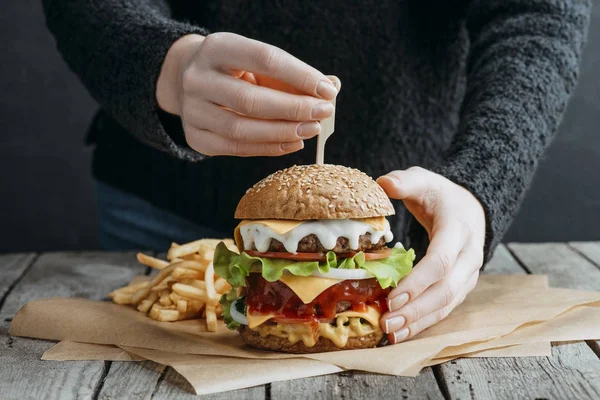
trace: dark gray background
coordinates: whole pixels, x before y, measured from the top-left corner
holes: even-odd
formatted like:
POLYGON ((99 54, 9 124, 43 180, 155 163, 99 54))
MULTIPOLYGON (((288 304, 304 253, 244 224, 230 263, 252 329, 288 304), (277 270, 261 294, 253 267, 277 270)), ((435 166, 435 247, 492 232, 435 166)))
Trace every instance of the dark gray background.
MULTIPOLYGON (((83 137, 95 106, 88 94, 59 56, 52 37, 46 30, 39 0, 4 0, 0 10, 0 125, 2 132, 0 139, 0 252, 34 250, 95 249, 95 192, 90 170, 90 149, 84 146, 83 137)), ((588 45, 584 57, 579 85, 573 97, 557 138, 542 162, 526 200, 505 241, 600 240, 600 136, 598 130, 600 119, 600 8, 594 7, 588 45)))

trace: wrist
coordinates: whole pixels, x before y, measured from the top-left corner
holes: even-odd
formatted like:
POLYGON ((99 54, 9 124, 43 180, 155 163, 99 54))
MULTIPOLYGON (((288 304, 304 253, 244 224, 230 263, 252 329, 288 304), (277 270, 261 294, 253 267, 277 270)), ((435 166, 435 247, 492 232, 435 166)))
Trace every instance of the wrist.
POLYGON ((156 87, 156 99, 159 106, 162 110, 172 114, 180 115, 180 95, 182 75, 190 61, 205 37, 197 34, 191 34, 182 37, 173 43, 169 49, 163 63, 156 87))

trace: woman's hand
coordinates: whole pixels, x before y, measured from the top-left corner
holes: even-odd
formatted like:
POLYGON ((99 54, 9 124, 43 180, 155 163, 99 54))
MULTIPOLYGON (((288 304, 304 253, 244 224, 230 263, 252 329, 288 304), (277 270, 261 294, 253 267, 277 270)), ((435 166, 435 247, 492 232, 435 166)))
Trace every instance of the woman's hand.
POLYGON ((333 113, 333 106, 330 102, 338 93, 329 79, 320 72, 278 48, 231 33, 216 33, 204 37, 197 35, 185 36, 173 44, 165 59, 157 85, 157 98, 159 106, 166 111, 181 117, 187 142, 195 150, 206 155, 265 156, 279 156, 302 149, 304 140, 319 134, 321 126, 317 121, 327 118, 333 113))
POLYGON ((388 296, 389 311, 382 316, 381 325, 391 343, 397 343, 410 338, 447 317, 452 310, 463 301, 467 294, 475 287, 483 261, 483 251, 485 236, 485 218, 483 208, 479 202, 470 192, 440 175, 418 167, 414 167, 404 171, 397 170, 381 177, 377 181, 384 189, 390 198, 402 200, 407 208, 428 233, 430 241, 426 254, 409 275, 400 281, 397 287, 392 290, 388 296))

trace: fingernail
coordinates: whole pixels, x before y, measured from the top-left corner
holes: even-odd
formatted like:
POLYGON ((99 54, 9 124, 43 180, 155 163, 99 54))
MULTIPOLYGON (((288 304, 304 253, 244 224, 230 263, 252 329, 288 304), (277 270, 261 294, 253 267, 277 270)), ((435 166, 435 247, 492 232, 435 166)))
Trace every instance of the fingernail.
POLYGON ((406 321, 404 317, 402 316, 397 316, 390 318, 385 321, 385 330, 384 328, 385 333, 389 333, 400 330, 404 325, 406 321))
POLYGON ((409 297, 408 293, 403 293, 393 298, 388 300, 388 307, 390 311, 394 311, 399 309, 408 301, 409 297))
POLYGON ((331 100, 337 95, 337 90, 330 81, 320 81, 317 87, 317 94, 321 97, 326 99, 331 100))
POLYGON ((311 111, 311 118, 316 119, 323 119, 328 117, 332 114, 334 110, 334 106, 331 103, 327 102, 322 102, 315 105, 314 105, 311 111))
POLYGON ((299 138, 306 139, 311 138, 320 133, 321 125, 317 122, 307 122, 309 123, 304 123, 300 124, 297 128, 297 134, 299 138))
POLYGON ((404 340, 408 337, 409 333, 408 327, 403 329, 395 332, 392 335, 393 340, 391 341, 394 343, 398 343, 404 340))
POLYGON ((287 152, 288 151, 294 151, 299 150, 304 148, 304 144, 303 140, 298 142, 290 142, 282 143, 281 146, 282 150, 287 152))

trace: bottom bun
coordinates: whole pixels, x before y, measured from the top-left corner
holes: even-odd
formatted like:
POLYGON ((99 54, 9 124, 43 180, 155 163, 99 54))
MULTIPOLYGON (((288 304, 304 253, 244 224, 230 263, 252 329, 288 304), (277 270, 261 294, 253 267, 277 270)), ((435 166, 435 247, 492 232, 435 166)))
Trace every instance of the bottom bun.
POLYGON ((240 335, 245 343, 252 347, 261 349, 268 350, 299 354, 314 353, 371 348, 376 347, 381 341, 384 335, 382 331, 378 331, 361 337, 352 337, 348 338, 346 345, 340 348, 328 339, 321 337, 313 347, 306 347, 302 341, 292 344, 288 339, 270 335, 263 337, 257 332, 250 329, 243 325, 239 330, 240 335))

